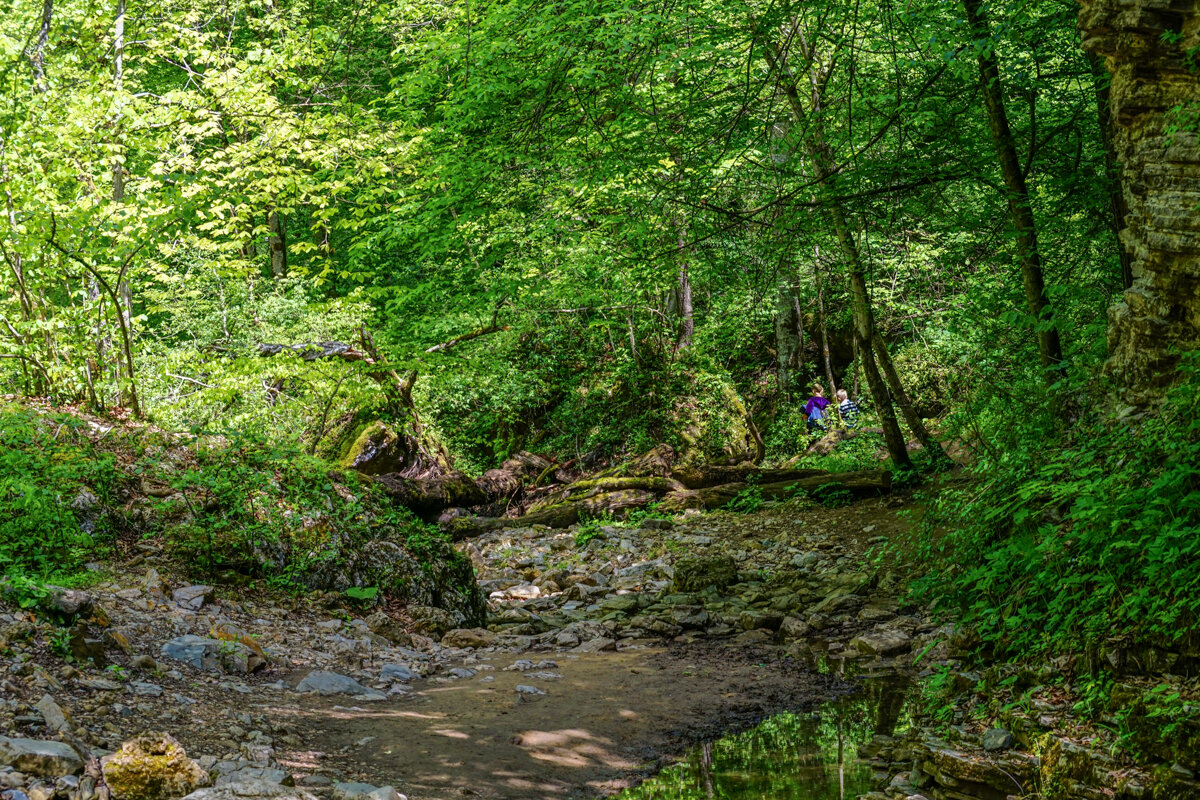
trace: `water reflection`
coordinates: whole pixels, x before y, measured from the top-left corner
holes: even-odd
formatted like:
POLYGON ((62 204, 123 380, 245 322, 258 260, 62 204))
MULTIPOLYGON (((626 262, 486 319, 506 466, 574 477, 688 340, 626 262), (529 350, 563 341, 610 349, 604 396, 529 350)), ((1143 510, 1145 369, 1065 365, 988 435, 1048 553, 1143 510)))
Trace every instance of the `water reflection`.
POLYGON ((694 747, 685 760, 638 787, 621 793, 618 800, 761 800, 848 800, 871 790, 872 769, 858 759, 858 749, 877 734, 894 735, 908 726, 905 704, 907 685, 896 681, 872 681, 859 692, 827 703, 811 714, 781 714, 766 720, 754 729, 694 747))

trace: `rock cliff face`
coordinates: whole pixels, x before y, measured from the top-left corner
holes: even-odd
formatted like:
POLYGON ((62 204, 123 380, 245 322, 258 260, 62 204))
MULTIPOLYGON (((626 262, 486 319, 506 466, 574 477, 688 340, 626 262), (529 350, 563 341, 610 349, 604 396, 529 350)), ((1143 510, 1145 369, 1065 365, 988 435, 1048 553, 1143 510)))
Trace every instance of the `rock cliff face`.
POLYGON ((1136 403, 1152 400, 1171 379, 1176 360, 1169 351, 1174 347, 1186 350, 1200 346, 1200 145, 1196 115, 1200 112, 1200 0, 1081 0, 1080 24, 1084 48, 1103 57, 1112 76, 1111 107, 1116 128, 1115 149, 1123 167, 1122 184, 1130 212, 1122 238, 1133 257, 1134 285, 1125 292, 1124 299, 1110 310, 1108 372, 1127 388, 1127 399, 1136 403))

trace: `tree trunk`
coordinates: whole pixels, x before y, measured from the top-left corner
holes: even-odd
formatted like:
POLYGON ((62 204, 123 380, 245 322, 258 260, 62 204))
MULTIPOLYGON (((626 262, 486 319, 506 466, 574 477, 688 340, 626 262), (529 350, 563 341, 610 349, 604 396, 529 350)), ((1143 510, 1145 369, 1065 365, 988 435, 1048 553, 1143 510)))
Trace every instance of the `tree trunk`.
POLYGON ((268 226, 269 230, 268 243, 271 261, 272 276, 276 279, 281 279, 287 277, 288 269, 286 231, 286 223, 277 210, 272 209, 268 216, 268 226))
MULTIPOLYGON (((677 352, 692 345, 694 336, 694 316, 692 292, 689 273, 689 267, 686 261, 681 265, 679 273, 677 293, 680 322, 675 348, 677 352)), ((684 244, 681 239, 680 247, 684 244)))
MULTIPOLYGON (((1009 212, 1016 234, 1017 255, 1021 270, 1028 310, 1033 318, 1041 363, 1048 383, 1056 380, 1050 371, 1062 361, 1062 350, 1052 308, 1046 293, 1035 222, 1024 172, 1019 161, 1005 107, 998 62, 994 52, 984 47, 978 57, 979 72, 992 136, 1008 195, 1009 212)), ((989 25, 980 0, 962 0, 974 38, 981 44, 990 38, 989 25)))
POLYGON ((1110 79, 1101 59, 1090 52, 1087 56, 1091 71, 1097 106, 1098 120, 1105 160, 1106 179, 1110 205, 1110 226, 1116 241, 1122 272, 1122 289, 1128 289, 1133 285, 1132 257, 1121 237, 1121 232, 1126 226, 1128 207, 1122 188, 1120 165, 1116 153, 1114 122, 1112 118, 1110 79))
POLYGON ((911 429, 928 453, 935 464, 946 464, 950 462, 939 442, 929 433, 904 387, 882 336, 876 333, 873 341, 878 362, 905 419, 911 429))
POLYGON ((821 334, 823 363, 827 382, 827 396, 832 399, 836 397, 837 388, 835 384, 832 370, 828 334, 823 296, 823 284, 819 261, 820 256, 818 247, 814 255, 814 274, 817 296, 819 329, 821 334))
POLYGON ((774 325, 775 329, 777 372, 780 396, 786 397, 790 396, 793 379, 793 365, 802 342, 798 332, 803 330, 800 323, 796 318, 796 287, 791 285, 781 285, 778 290, 774 325))
POLYGON ((35 45, 28 53, 34 75, 37 92, 45 92, 48 88, 45 78, 44 56, 52 21, 53 9, 53 0, 43 0, 41 23, 35 45))

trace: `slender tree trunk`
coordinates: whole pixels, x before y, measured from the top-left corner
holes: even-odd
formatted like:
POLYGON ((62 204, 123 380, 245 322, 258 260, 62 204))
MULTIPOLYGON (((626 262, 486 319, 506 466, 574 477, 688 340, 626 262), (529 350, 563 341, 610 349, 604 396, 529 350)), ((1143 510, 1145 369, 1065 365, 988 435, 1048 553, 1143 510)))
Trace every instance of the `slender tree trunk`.
POLYGON ((854 356, 851 394, 853 399, 857 400, 860 390, 859 378, 860 356, 859 352, 860 347, 856 331, 852 336, 853 358, 854 356))
POLYGON ((48 88, 45 77, 44 57, 52 22, 53 10, 53 0, 43 0, 41 23, 36 41, 33 47, 27 51, 33 70, 37 92, 45 92, 48 88))
POLYGON ((823 298, 823 286, 822 275, 819 263, 819 248, 815 251, 814 266, 814 276, 817 295, 818 313, 818 321, 822 344, 822 353, 829 398, 835 398, 837 389, 834 379, 831 364, 828 329, 823 298))
MULTIPOLYGON (((984 47, 978 58, 981 85, 987 109, 990 129, 1007 190, 1010 215, 1016 234, 1016 246, 1028 309, 1034 320, 1040 358, 1047 382, 1055 380, 1049 371, 1062 361, 1062 349, 1051 306, 1046 291, 1035 222, 1024 172, 1019 161, 1005 107, 998 62, 994 52, 984 47)), ((962 0, 975 40, 984 41, 990 38, 989 25, 980 0, 962 0)))
POLYGON ((796 359, 798 350, 802 343, 796 332, 802 329, 794 317, 797 313, 796 286, 784 283, 778 289, 774 323, 775 331, 778 387, 780 397, 789 397, 793 379, 793 364, 796 359))
MULTIPOLYGON (((875 329, 863 262, 842 205, 834 201, 828 208, 849 274, 856 334, 865 345, 860 350, 864 373, 881 422, 888 451, 894 465, 900 469, 911 469, 912 465, 885 383, 879 372, 870 345, 875 329)), ((772 41, 764 39, 765 52, 770 66, 787 98, 796 122, 801 130, 807 130, 806 147, 821 186, 827 186, 834 174, 833 160, 820 120, 822 98, 828 75, 812 74, 812 116, 811 125, 790 70, 772 41)))
POLYGON ((877 331, 873 340, 875 353, 882 372, 903 415, 910 428, 929 454, 934 462, 944 464, 950 461, 940 443, 929 433, 904 387, 882 336, 877 331))
POLYGON ((277 210, 272 209, 268 216, 268 222, 269 234, 268 241, 271 263, 272 273, 275 279, 281 279, 287 277, 288 271, 286 230, 286 223, 277 210))
POLYGON ((1097 105, 1098 120, 1105 160, 1107 188, 1110 204, 1110 226, 1115 236, 1122 272, 1122 289, 1129 289, 1133 284, 1132 257, 1121 238, 1121 232, 1126 226, 1128 207, 1120 178, 1120 165, 1115 152, 1115 131, 1112 116, 1109 76, 1101 58, 1089 52, 1087 56, 1090 65, 1097 105))
POLYGON ((677 352, 692 345, 694 336, 694 313, 688 263, 685 261, 679 270, 677 293, 680 322, 675 348, 677 352))

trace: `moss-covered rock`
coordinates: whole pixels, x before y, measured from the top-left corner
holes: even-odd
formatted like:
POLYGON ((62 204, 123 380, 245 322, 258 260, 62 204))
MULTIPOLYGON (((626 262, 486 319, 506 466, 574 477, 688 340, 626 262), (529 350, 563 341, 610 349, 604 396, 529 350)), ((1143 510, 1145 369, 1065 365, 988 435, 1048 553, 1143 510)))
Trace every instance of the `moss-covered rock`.
POLYGON ((167 733, 147 732, 123 744, 118 752, 104 759, 102 766, 103 776, 115 800, 168 800, 185 796, 211 783, 209 774, 187 755, 181 744, 167 733))

